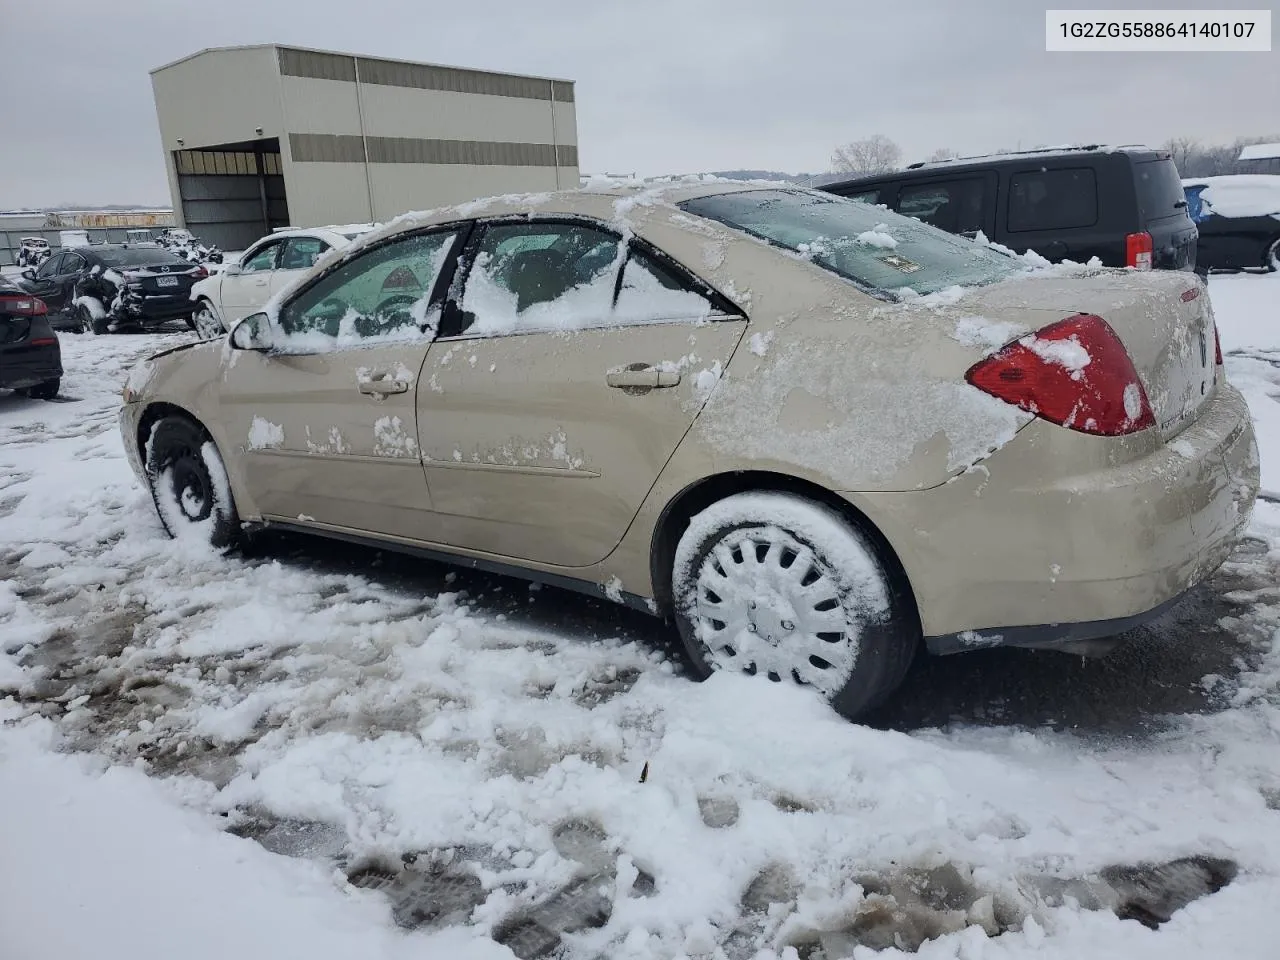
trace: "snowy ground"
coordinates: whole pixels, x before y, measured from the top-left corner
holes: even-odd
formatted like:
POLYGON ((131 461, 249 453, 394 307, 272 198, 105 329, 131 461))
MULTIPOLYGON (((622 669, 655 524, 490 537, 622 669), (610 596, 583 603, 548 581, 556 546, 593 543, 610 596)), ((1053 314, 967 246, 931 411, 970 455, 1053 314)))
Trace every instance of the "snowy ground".
POLYGON ((0 865, 0 957, 9 958, 332 957, 619 957, 835 958, 916 949, 923 958, 1274 958, 1280 870, 1280 275, 1212 278, 1229 377, 1246 392, 1262 435, 1265 490, 1247 541, 1196 598, 1097 666, 1060 655, 1004 651, 930 663, 908 682, 901 701, 943 706, 888 713, 873 726, 849 726, 802 692, 731 676, 692 685, 657 653, 660 630, 631 614, 560 592, 343 547, 280 539, 231 558, 168 541, 125 462, 113 419, 124 372, 135 358, 177 336, 64 337, 64 402, 44 403, 0 394, 0 698, 0 865), (1004 692, 990 677, 1015 677, 1022 706, 1000 708, 1004 692), (1178 656, 1160 656, 1167 634, 1178 636, 1178 656), (1072 713, 1083 678, 1090 709, 1072 713))

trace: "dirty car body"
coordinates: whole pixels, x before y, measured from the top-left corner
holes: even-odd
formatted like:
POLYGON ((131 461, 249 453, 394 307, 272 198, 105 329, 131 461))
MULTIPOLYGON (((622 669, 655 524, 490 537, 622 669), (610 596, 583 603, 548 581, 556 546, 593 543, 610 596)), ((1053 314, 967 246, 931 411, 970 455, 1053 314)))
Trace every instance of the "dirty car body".
MULTIPOLYGON (((226 469, 225 500, 239 521, 392 547, 580 589, 674 618, 700 673, 729 668, 815 685, 849 716, 884 698, 921 640, 935 654, 1002 644, 1072 648, 1155 615, 1220 565, 1247 520, 1258 485, 1256 448, 1245 403, 1224 378, 1211 310, 1200 280, 1186 273, 1056 268, 1028 273, 1018 260, 904 217, 815 191, 700 181, 503 199, 403 219, 358 241, 287 289, 222 343, 198 345, 143 362, 129 379, 120 424, 135 469, 168 514, 149 442, 169 417, 187 418, 226 469), (864 670, 879 671, 856 697, 848 691, 864 670), (831 597, 804 605, 826 583, 831 597)), ((181 486, 172 495, 198 511, 201 490, 181 486)))

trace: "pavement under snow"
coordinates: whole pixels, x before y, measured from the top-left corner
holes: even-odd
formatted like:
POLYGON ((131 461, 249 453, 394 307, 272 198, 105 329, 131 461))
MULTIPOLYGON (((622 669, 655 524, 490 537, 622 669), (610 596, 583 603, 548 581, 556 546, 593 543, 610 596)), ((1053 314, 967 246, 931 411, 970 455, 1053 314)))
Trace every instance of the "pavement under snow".
POLYGON ((1264 491, 1246 541, 1210 583, 1108 660, 1087 663, 1059 654, 993 650, 923 664, 873 725, 847 725, 806 692, 737 676, 691 684, 662 653, 663 628, 611 604, 367 550, 281 537, 229 558, 167 538, 125 461, 114 417, 125 372, 136 358, 180 336, 64 337, 64 398, 51 404, 0 394, 0 957, 29 958, 421 957, 806 958, 918 955, 929 958, 1272 958, 1280 899, 1280 275, 1212 278, 1229 378, 1246 393, 1261 436, 1264 491))

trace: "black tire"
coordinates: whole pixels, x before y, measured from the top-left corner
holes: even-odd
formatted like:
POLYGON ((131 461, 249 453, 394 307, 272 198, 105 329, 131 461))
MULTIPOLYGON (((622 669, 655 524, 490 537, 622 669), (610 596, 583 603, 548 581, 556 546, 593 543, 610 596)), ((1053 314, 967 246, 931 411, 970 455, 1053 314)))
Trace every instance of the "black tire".
POLYGON ((44 400, 52 400, 57 396, 60 388, 60 378, 55 378, 43 382, 29 388, 25 391, 26 395, 33 399, 44 400))
POLYGON ((81 332, 97 335, 104 335, 109 333, 107 318, 96 319, 84 305, 80 304, 75 307, 76 328, 81 332))
POLYGON ((705 679, 716 669, 742 669, 751 674, 762 672, 749 646, 760 648, 769 679, 812 684, 842 716, 854 720, 883 703, 900 685, 921 645, 921 629, 909 588, 894 573, 896 566, 886 562, 874 540, 829 507, 791 494, 755 493, 730 496, 694 517, 678 544, 672 574, 672 597, 677 627, 694 677, 705 679), (731 609, 735 598, 708 593, 708 578, 733 588, 737 576, 751 577, 751 555, 759 570, 766 562, 778 565, 769 578, 785 569, 798 591, 826 591, 818 606, 805 610, 794 595, 773 606, 760 582, 738 590, 738 603, 746 603, 751 611, 731 609), (839 622, 838 628, 806 633, 803 617, 839 622), (730 618, 720 622, 706 610, 742 614, 744 629, 734 634, 730 618), (716 548, 724 547, 738 574, 725 569, 716 548), (843 570, 832 557, 849 558, 856 556, 859 562, 843 570), (778 610, 793 610, 794 622, 779 618, 778 610), (810 550, 812 561, 804 560, 794 547, 810 550), (704 640, 698 631, 724 631, 704 640), (827 645, 814 655, 815 637, 827 645))
POLYGON ((211 439, 201 426, 186 417, 174 415, 162 418, 153 427, 148 445, 146 470, 152 498, 163 527, 171 538, 178 539, 197 533, 215 548, 224 549, 236 545, 240 539, 241 527, 222 459, 211 439))
POLYGON ((1277 272, 1280 268, 1280 237, 1277 237, 1268 247, 1264 256, 1263 263, 1263 271, 1269 273, 1277 272))

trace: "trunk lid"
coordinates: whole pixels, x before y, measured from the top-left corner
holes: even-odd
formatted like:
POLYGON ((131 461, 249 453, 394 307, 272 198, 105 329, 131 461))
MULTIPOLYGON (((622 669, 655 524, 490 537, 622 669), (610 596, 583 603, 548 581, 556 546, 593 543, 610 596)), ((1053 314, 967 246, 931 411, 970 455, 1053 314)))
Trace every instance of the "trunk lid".
POLYGON ((197 267, 189 264, 164 264, 158 265, 123 268, 121 271, 129 284, 140 289, 149 296, 161 296, 187 298, 192 286, 196 281, 195 274, 197 267))
POLYGON ((1031 332, 1077 313, 1095 314, 1108 322, 1123 343, 1143 383, 1163 439, 1171 439, 1196 420, 1202 406, 1214 393, 1216 382, 1214 321, 1206 290, 1194 275, 1161 271, 1140 272, 1106 269, 1023 279, 972 292, 964 301, 969 313, 977 309, 986 319, 1015 323, 1031 332))

